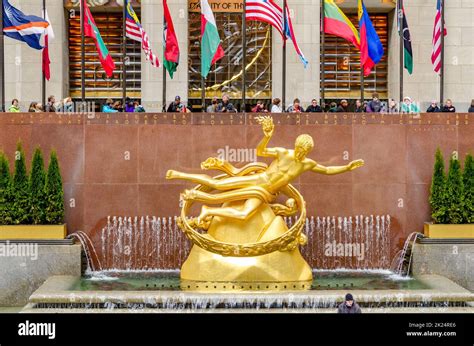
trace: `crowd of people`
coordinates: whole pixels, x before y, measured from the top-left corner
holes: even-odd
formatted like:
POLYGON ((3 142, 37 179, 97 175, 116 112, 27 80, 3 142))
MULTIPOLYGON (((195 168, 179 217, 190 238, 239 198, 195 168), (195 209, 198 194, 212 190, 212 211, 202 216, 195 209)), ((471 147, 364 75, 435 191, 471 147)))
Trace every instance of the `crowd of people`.
MULTIPOLYGON (((342 113, 347 113, 351 112, 360 113, 386 113, 390 114, 401 113, 421 113, 419 103, 413 101, 410 97, 406 96, 400 104, 392 98, 385 102, 379 99, 379 95, 376 92, 372 94, 372 99, 368 101, 355 100, 351 105, 347 99, 342 99, 339 103, 333 102, 326 104, 319 105, 318 100, 312 99, 310 105, 304 108, 299 98, 295 98, 292 104, 289 105, 286 110, 282 109, 280 98, 274 98, 271 104, 267 105, 261 100, 256 101, 255 105, 251 107, 251 112, 258 113, 280 113, 284 112, 293 113, 335 112, 342 113)), ((74 103, 71 96, 57 102, 54 96, 49 96, 46 105, 36 102, 32 102, 29 107, 28 112, 62 112, 69 113, 75 111, 74 103)), ((114 101, 109 98, 101 108, 101 111, 105 113, 128 112, 145 112, 145 108, 141 105, 139 101, 126 98, 125 105, 120 101, 114 101)), ((228 94, 224 94, 220 102, 217 97, 213 97, 211 103, 206 109, 206 113, 234 113, 238 112, 237 108, 233 105, 228 94)), ((451 99, 447 99, 444 104, 438 105, 437 100, 432 100, 429 106, 426 110, 427 113, 448 112, 456 112, 456 109, 451 99)), ((177 112, 188 113, 192 112, 191 108, 181 101, 181 96, 176 96, 174 101, 170 103, 168 107, 163 108, 164 112, 176 113, 177 112)), ((18 99, 13 99, 7 112, 21 112, 18 99)), ((474 98, 470 106, 467 111, 474 114, 474 98)))

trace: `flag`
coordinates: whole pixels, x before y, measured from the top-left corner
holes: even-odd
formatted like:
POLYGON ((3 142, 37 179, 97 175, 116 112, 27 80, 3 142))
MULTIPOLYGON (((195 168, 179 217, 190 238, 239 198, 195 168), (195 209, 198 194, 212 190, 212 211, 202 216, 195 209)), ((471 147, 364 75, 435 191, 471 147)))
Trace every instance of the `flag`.
POLYGON ((169 10, 167 3, 167 0, 163 0, 164 16, 164 25, 163 38, 164 54, 163 65, 168 72, 171 78, 173 78, 173 75, 177 68, 179 64, 179 58, 180 54, 178 42, 169 10))
POLYGON ((115 64, 102 38, 94 20, 91 13, 86 1, 82 0, 83 4, 84 13, 80 13, 84 16, 84 35, 91 38, 95 41, 96 48, 99 54, 99 58, 102 65, 106 73, 109 78, 111 77, 115 68, 115 64))
POLYGON ((126 0, 126 37, 141 42, 144 53, 146 58, 153 66, 158 67, 160 65, 158 57, 152 51, 148 36, 147 34, 141 25, 139 19, 130 3, 130 0, 126 0))
POLYGON ((293 28, 291 19, 289 13, 289 9, 287 5, 285 11, 286 19, 287 19, 285 23, 286 25, 284 28, 285 37, 291 39, 291 42, 292 41, 297 54, 300 58, 303 63, 305 68, 308 64, 308 62, 303 53, 299 47, 296 40, 295 34, 293 28))
POLYGON ((284 25, 283 10, 272 0, 246 0, 246 20, 254 20, 268 23, 276 29, 280 34, 285 43, 287 38, 291 39, 294 45, 296 52, 302 61, 305 67, 307 66, 308 62, 297 44, 289 12, 288 5, 286 8, 286 28, 284 25))
POLYGON ((5 36, 27 43, 32 48, 39 50, 44 49, 40 42, 42 36, 49 25, 47 21, 37 16, 31 15, 26 15, 21 11, 12 6, 7 0, 3 0, 3 32, 5 36))
MULTIPOLYGON (((441 11, 445 11, 441 4, 441 0, 437 0, 437 9, 435 17, 433 32, 433 36, 432 43, 433 45, 431 59, 435 73, 440 73, 442 61, 441 60, 441 49, 442 51, 441 42, 441 20, 442 16, 441 11)), ((444 36, 447 36, 447 31, 448 30, 444 29, 444 36)))
POLYGON ((358 0, 359 35, 360 37, 360 50, 361 68, 363 68, 364 76, 368 76, 373 68, 381 59, 383 57, 384 51, 381 41, 373 26, 368 13, 362 0, 358 0))
POLYGON ((49 43, 52 42, 55 36, 54 33, 47 11, 44 8, 43 12, 43 16, 45 19, 49 24, 48 28, 45 30, 44 41, 44 45, 42 57, 42 69, 45 76, 46 80, 50 81, 50 66, 49 47, 49 43))
POLYGON ((225 55, 221 42, 214 16, 210 6, 207 0, 201 0, 201 74, 205 79, 210 71, 211 66, 225 55))
POLYGON ((413 71, 413 53, 412 49, 410 32, 409 30, 407 21, 403 4, 403 0, 398 0, 397 4, 398 22, 397 20, 399 36, 403 37, 403 43, 404 47, 403 51, 404 65, 410 75, 413 71))
POLYGON ((324 33, 334 35, 342 38, 351 43, 358 49, 360 49, 360 41, 359 34, 357 30, 352 23, 342 11, 334 2, 334 0, 324 0, 324 33))

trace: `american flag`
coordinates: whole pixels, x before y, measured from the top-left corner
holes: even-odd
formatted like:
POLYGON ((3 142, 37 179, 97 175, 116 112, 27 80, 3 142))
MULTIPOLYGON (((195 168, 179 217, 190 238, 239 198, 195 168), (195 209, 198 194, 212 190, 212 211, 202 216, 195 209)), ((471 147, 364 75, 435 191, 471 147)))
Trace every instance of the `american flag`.
POLYGON ((282 37, 284 36, 283 31, 283 16, 282 9, 272 0, 246 0, 246 20, 251 20, 262 21, 267 23, 271 25, 280 33, 282 37))
MULTIPOLYGON (((441 11, 445 11, 441 4, 441 0, 437 0, 437 10, 435 18, 433 33, 433 37, 432 41, 433 45, 431 59, 435 72, 438 73, 440 72, 442 60, 441 62, 441 18, 442 16, 441 11)), ((444 36, 447 36, 447 31, 448 30, 444 29, 444 36)))
POLYGON ((160 65, 158 57, 152 52, 148 36, 145 31, 141 25, 139 20, 136 14, 131 5, 129 0, 126 0, 127 11, 126 20, 126 36, 129 38, 142 43, 142 48, 145 54, 146 58, 153 66, 157 67, 160 65))

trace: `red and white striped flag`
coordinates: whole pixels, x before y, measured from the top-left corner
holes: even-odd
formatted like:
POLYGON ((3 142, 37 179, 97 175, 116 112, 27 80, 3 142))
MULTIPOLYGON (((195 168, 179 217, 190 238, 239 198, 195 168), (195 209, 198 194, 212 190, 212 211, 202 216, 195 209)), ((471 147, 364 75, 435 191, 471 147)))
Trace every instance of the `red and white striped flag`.
POLYGON ((272 0, 246 0, 246 20, 253 20, 265 22, 271 25, 284 37, 283 30, 283 18, 282 9, 272 0))
POLYGON ((137 16, 132 7, 129 0, 125 0, 125 5, 127 6, 126 25, 126 36, 131 39, 141 42, 143 51, 144 51, 146 58, 153 66, 157 67, 160 65, 158 57, 152 51, 148 36, 143 28, 140 23, 137 16))
MULTIPOLYGON (((441 0, 437 0, 437 10, 435 18, 433 33, 433 37, 432 41, 433 45, 431 59, 435 73, 440 73, 441 65, 442 64, 441 57, 441 49, 442 51, 441 42, 441 18, 442 16, 441 11, 445 11, 444 10, 441 5, 441 0)), ((444 29, 444 36, 447 36, 447 31, 448 30, 444 29)))

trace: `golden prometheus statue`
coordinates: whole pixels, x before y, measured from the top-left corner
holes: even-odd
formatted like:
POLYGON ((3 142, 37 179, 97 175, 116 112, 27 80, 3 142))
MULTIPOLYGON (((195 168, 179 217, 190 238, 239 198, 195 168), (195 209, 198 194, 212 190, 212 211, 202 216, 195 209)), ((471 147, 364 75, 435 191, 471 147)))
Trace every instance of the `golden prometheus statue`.
POLYGON ((298 246, 306 244, 306 236, 302 233, 306 219, 306 206, 302 196, 290 183, 306 171, 328 175, 333 175, 353 170, 364 165, 364 160, 355 160, 344 166, 325 167, 306 157, 314 147, 313 138, 305 133, 297 137, 294 150, 279 147, 271 148, 267 146, 274 132, 273 119, 269 116, 255 118, 263 129, 264 136, 257 148, 257 156, 272 158, 273 161, 268 165, 264 163, 251 163, 241 168, 236 168, 226 161, 216 158, 209 158, 200 165, 203 170, 217 170, 224 173, 214 177, 203 174, 190 174, 169 170, 166 179, 180 179, 200 184, 192 189, 183 191, 181 197, 184 201, 178 222, 181 229, 194 244, 187 259, 181 269, 181 280, 221 283, 241 283, 252 284, 259 283, 304 283, 301 287, 309 287, 312 280, 312 270, 300 253, 298 246), (189 218, 187 214, 195 201, 203 203, 200 214, 197 218, 189 218), (299 217, 289 229, 283 217, 294 215, 299 212, 299 217), (207 205, 220 205, 213 208, 207 205))

